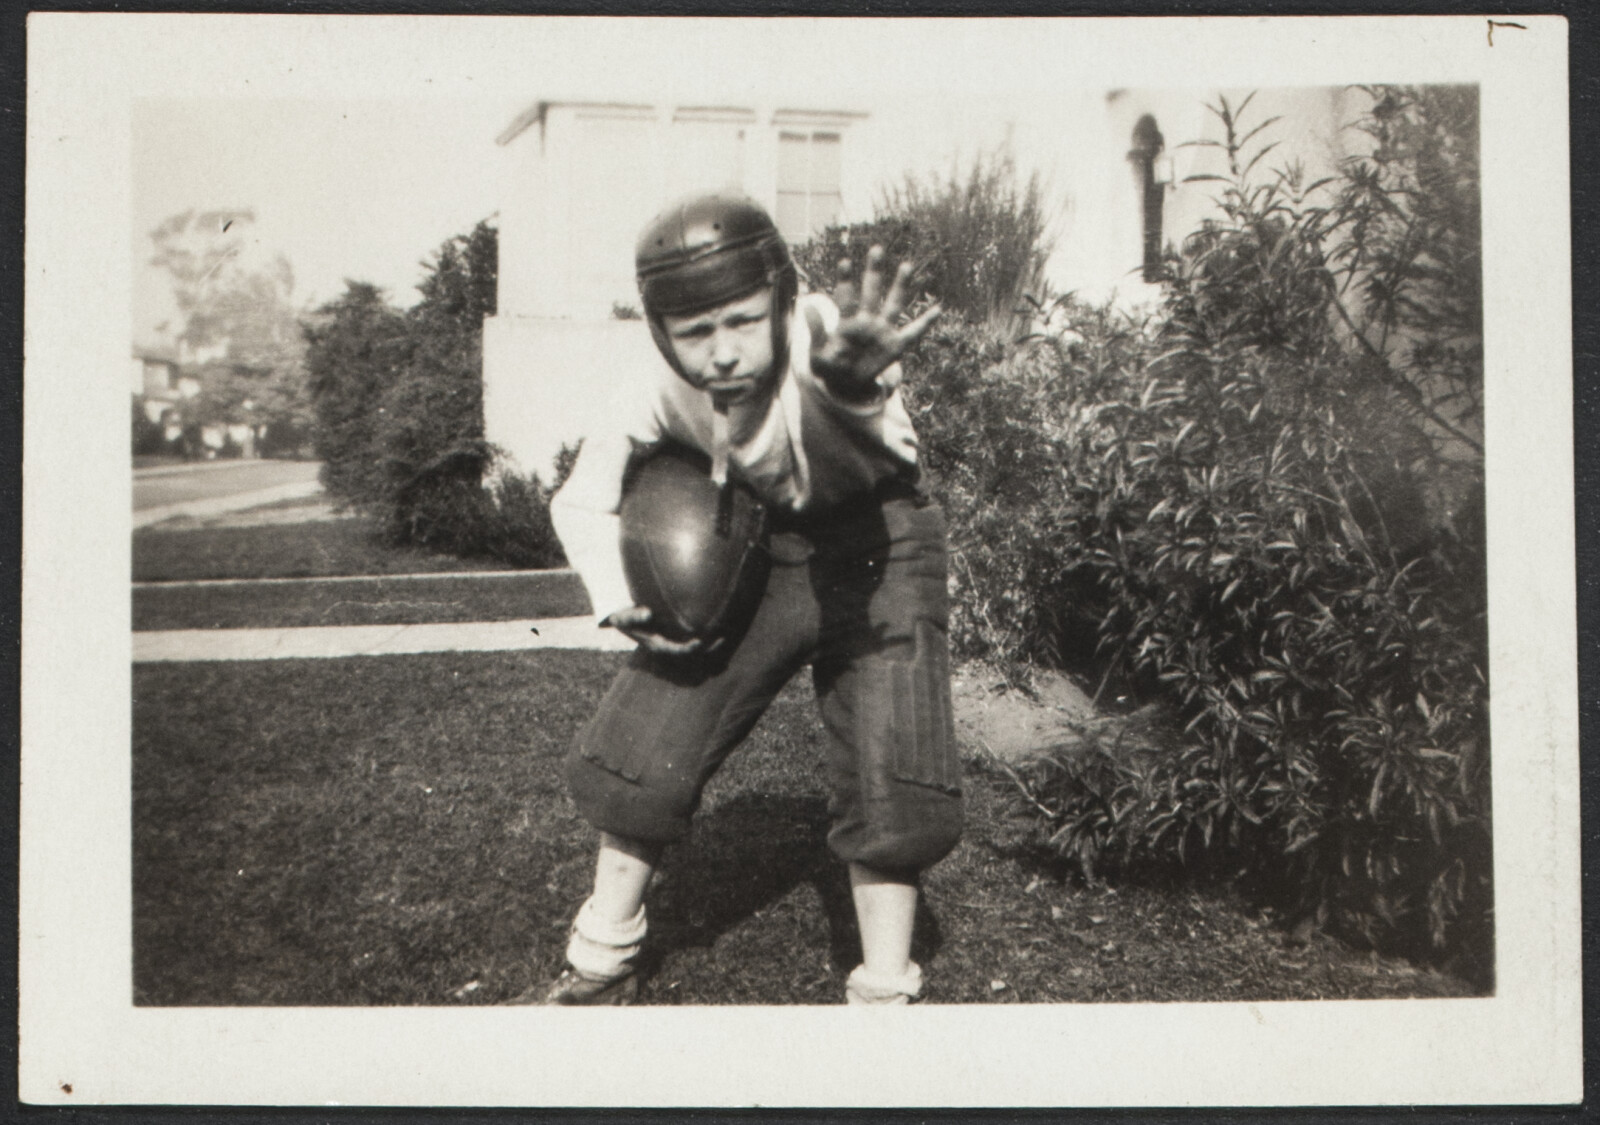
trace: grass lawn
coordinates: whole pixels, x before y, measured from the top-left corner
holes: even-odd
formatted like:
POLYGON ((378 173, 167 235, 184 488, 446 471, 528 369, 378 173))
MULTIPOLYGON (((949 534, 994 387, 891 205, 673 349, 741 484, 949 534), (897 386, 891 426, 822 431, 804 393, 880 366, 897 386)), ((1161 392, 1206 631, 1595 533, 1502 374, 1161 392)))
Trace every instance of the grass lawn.
MULTIPOLYGON (((568 652, 415 656, 313 661, 142 665, 134 667, 134 1001, 148 1005, 348 1005, 498 1003, 551 979, 559 968, 569 916, 588 889, 594 837, 565 796, 557 764, 622 658, 615 655, 568 652)), ((1040 855, 1007 782, 974 762, 967 772, 969 831, 956 853, 929 873, 916 938, 934 1002, 1249 1000, 1468 995, 1462 981, 1351 950, 1319 935, 1295 946, 1223 889, 1138 887, 1090 891, 1040 855)), ((790 690, 712 785, 691 840, 670 853, 649 900, 652 930, 642 1004, 838 1003, 859 951, 842 867, 826 852, 820 728, 805 690, 790 690)))
POLYGON ((504 569, 504 564, 492 559, 465 560, 455 556, 384 545, 373 538, 369 521, 360 518, 342 518, 287 524, 169 529, 158 525, 134 531, 132 545, 134 582, 186 581, 212 579, 315 577, 504 569))
POLYGON ((469 578, 454 575, 380 576, 352 582, 340 579, 307 579, 272 582, 243 582, 201 586, 168 583, 137 586, 133 591, 132 612, 134 630, 265 628, 452 622, 483 622, 580 615, 592 612, 580 578, 572 571, 483 572, 469 578))

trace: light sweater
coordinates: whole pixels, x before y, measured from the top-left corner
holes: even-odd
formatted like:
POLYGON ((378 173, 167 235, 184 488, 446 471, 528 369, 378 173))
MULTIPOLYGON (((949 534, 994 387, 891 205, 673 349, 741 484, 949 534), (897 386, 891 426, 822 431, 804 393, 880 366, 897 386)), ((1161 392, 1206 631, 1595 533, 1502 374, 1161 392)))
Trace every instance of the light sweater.
MULTIPOLYGON (((770 506, 795 512, 823 511, 892 477, 915 470, 918 441, 899 391, 900 367, 896 363, 878 375, 878 395, 858 403, 839 399, 809 367, 810 337, 803 310, 814 307, 829 332, 838 323, 839 311, 825 295, 802 296, 788 321, 789 365, 766 395, 729 408, 728 460, 731 472, 749 484, 770 506)), ((620 563, 618 514, 624 473, 634 452, 670 439, 711 455, 714 411, 710 394, 693 387, 662 361, 645 390, 616 412, 613 424, 587 436, 569 479, 551 501, 552 521, 568 558, 586 585, 598 619, 633 604, 620 563)))

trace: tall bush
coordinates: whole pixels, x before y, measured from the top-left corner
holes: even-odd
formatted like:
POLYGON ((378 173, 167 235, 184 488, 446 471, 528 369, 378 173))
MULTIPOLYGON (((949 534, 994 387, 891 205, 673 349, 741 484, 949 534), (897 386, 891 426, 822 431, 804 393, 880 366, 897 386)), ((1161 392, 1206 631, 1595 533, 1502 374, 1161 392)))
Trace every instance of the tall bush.
POLYGON ((389 540, 466 556, 489 555, 518 566, 549 566, 563 561, 547 512, 547 495, 539 483, 502 470, 491 474, 497 453, 483 438, 481 362, 483 318, 496 311, 497 231, 482 221, 470 233, 447 240, 424 266, 420 303, 405 312, 393 309, 371 285, 350 282, 345 296, 322 309, 306 326, 313 395, 318 417, 317 448, 326 463, 323 482, 346 503, 374 517, 389 540))
POLYGON ((1337 284, 1333 311, 1363 360, 1369 376, 1390 391, 1388 398, 1413 424, 1424 445, 1429 470, 1424 484, 1433 519, 1450 519, 1481 505, 1483 446, 1482 258, 1477 88, 1442 86, 1368 88, 1373 107, 1356 125, 1369 151, 1346 162, 1336 183, 1337 195, 1322 217, 1331 270, 1337 284))
POLYGON ((1050 218, 1044 187, 1037 172, 1021 182, 1012 155, 1003 148, 978 155, 965 170, 955 164, 944 175, 910 176, 885 190, 873 221, 831 228, 797 251, 798 263, 816 288, 832 289, 841 257, 859 263, 873 244, 883 245, 892 261, 911 261, 917 268, 918 282, 950 312, 973 322, 1010 330, 1028 317, 1027 297, 1042 291, 1044 265, 1051 251, 1050 218))
POLYGON ((399 380, 411 354, 404 316, 385 301, 382 291, 369 283, 349 281, 344 294, 316 310, 301 323, 307 346, 305 363, 314 412, 313 446, 322 463, 322 482, 330 494, 349 504, 361 504, 382 494, 384 477, 381 456, 384 415, 380 413, 385 393, 399 380))
MULTIPOLYGON (((1139 324, 1110 312, 1068 308, 1068 332, 1009 346, 966 325, 946 326, 916 360, 912 376, 928 458, 953 512, 958 646, 1012 659, 1061 659, 1064 639, 1093 622, 1103 663, 1175 702, 1186 726, 1176 745, 1130 753, 1103 749, 1044 762, 1028 778, 1036 806, 1050 809, 1052 844, 1090 869, 1151 861, 1235 863, 1295 909, 1367 941, 1462 958, 1463 969, 1487 974, 1491 932, 1481 468, 1473 447, 1475 359, 1467 285, 1440 276, 1472 260, 1468 210, 1434 218, 1443 248, 1384 248, 1391 226, 1421 229, 1409 187, 1420 149, 1380 142, 1327 183, 1307 184, 1295 168, 1261 172, 1234 106, 1220 104, 1230 173, 1220 181, 1217 213, 1173 259, 1161 317, 1139 324)), ((1463 116, 1440 122, 1434 108, 1461 109, 1460 99, 1378 91, 1364 129, 1423 137, 1466 167, 1463 116)))
POLYGON ((385 390, 379 406, 385 423, 381 442, 382 492, 377 506, 395 540, 450 549, 464 546, 474 554, 482 476, 492 454, 483 437, 481 364, 481 338, 483 317, 494 314, 497 270, 497 242, 494 228, 481 221, 469 234, 445 241, 427 263, 419 289, 423 297, 404 317, 409 354, 398 378, 385 390))

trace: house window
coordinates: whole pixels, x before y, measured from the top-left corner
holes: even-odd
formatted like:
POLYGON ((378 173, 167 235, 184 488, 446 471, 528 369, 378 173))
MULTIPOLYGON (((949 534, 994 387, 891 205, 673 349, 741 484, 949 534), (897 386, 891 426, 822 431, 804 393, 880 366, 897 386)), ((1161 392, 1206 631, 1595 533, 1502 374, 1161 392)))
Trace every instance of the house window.
POLYGON ((840 221, 842 214, 841 173, 841 135, 835 132, 797 132, 783 131, 779 133, 776 220, 782 235, 790 242, 803 242, 840 221))
POLYGON ((1165 184, 1159 181, 1156 172, 1157 160, 1164 148, 1164 141, 1153 115, 1145 114, 1139 118, 1133 130, 1132 145, 1127 157, 1133 165, 1141 206, 1142 246, 1142 277, 1147 282, 1159 282, 1163 276, 1162 253, 1162 227, 1165 184))

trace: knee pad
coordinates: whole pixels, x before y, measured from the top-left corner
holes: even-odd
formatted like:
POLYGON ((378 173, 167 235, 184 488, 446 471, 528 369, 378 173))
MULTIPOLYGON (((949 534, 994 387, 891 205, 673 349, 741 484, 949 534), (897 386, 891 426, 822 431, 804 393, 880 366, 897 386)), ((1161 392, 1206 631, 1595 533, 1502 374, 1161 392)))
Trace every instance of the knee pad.
POLYGON ((829 846, 839 858, 884 871, 921 872, 944 858, 959 841, 963 826, 961 797, 910 783, 901 783, 896 799, 868 802, 836 823, 829 835, 829 846))
POLYGON ((627 778, 590 757, 581 746, 568 757, 565 773, 569 792, 583 817, 596 828, 629 838, 664 843, 676 842, 686 837, 698 797, 696 792, 661 792, 651 785, 627 778))

